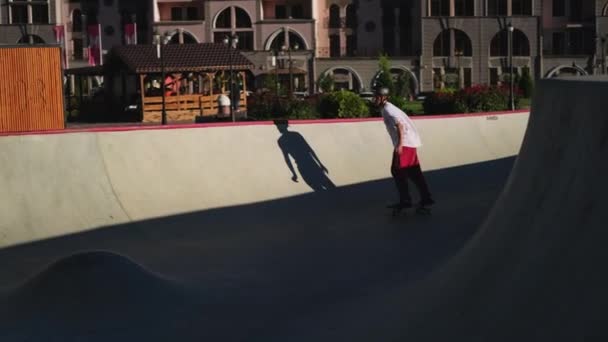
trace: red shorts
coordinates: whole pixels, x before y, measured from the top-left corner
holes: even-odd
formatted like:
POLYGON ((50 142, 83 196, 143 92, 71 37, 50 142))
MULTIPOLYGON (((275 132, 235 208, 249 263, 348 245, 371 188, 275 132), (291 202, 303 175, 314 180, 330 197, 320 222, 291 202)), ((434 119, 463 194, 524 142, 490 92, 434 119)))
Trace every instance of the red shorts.
POLYGON ((401 169, 410 167, 415 166, 420 164, 417 154, 417 149, 415 148, 407 147, 402 147, 402 152, 399 156, 396 151, 393 154, 392 168, 401 169))

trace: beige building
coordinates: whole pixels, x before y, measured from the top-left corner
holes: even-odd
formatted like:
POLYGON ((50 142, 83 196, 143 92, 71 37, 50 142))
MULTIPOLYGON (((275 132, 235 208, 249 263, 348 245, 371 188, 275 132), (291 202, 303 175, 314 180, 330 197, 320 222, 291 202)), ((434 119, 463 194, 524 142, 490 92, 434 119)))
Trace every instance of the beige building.
POLYGON ((360 92, 372 90, 378 71, 378 57, 382 52, 390 56, 393 74, 409 73, 414 93, 425 92, 448 86, 464 86, 480 83, 500 83, 510 71, 508 38, 513 38, 513 67, 517 73, 528 67, 536 77, 553 77, 566 74, 593 74, 605 71, 608 27, 608 0, 281 0, 194 0, 186 1, 164 0, 0 0, 0 44, 56 43, 56 26, 65 27, 65 47, 71 68, 88 65, 89 39, 85 29, 91 25, 100 25, 103 51, 129 42, 126 37, 128 24, 137 23, 137 43, 151 44, 154 33, 169 35, 171 43, 220 42, 227 36, 239 36, 238 48, 256 65, 249 76, 260 86, 266 75, 273 75, 286 84, 293 80, 294 90, 316 92, 315 82, 323 75, 332 75, 338 87, 360 92))

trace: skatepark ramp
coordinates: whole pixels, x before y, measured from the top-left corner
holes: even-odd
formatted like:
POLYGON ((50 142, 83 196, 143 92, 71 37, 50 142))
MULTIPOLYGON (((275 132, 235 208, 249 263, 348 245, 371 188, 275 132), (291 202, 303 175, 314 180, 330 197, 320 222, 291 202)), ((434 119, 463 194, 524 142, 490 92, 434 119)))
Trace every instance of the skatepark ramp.
MULTIPOLYGON (((327 190, 333 188, 390 178, 388 169, 392 149, 382 121, 378 119, 298 122, 289 124, 268 122, 229 126, 215 125, 153 129, 122 128, 57 134, 4 136, 0 138, 0 213, 0 248, 12 246, 119 224, 204 210, 248 204, 327 190)), ((416 118, 424 143, 420 155, 424 170, 434 170, 515 156, 520 147, 528 116, 527 112, 513 113, 416 118)))
POLYGON ((608 258, 608 217, 606 192, 608 188, 608 78, 575 78, 559 80, 543 80, 539 82, 524 142, 509 180, 489 216, 479 231, 460 253, 413 292, 400 296, 405 313, 397 314, 402 341, 445 341, 455 339, 465 341, 590 341, 607 339, 608 273, 605 263, 608 258))

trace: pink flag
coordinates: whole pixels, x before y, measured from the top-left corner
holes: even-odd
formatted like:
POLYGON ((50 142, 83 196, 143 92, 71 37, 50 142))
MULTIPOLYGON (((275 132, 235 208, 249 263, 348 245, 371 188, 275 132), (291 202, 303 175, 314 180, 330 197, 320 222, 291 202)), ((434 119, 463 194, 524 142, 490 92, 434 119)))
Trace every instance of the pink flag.
POLYGON ((61 51, 62 68, 66 70, 69 66, 68 67, 67 48, 65 38, 65 27, 62 25, 57 25, 52 29, 54 30, 56 43, 60 45, 61 47, 61 51))
POLYGON ((87 30, 89 39, 89 48, 88 46, 89 54, 89 65, 95 66, 96 65, 102 65, 103 63, 102 49, 101 32, 101 25, 92 25, 88 26, 87 30))
POLYGON ((124 34, 125 44, 128 45, 133 45, 137 44, 137 25, 136 23, 133 23, 129 24, 125 24, 124 30, 124 34))

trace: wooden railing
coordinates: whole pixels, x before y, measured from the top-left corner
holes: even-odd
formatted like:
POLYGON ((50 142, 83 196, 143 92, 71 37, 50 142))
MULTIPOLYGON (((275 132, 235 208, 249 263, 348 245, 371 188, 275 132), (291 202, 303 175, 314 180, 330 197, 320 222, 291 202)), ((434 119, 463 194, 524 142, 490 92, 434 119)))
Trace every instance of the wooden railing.
MULTIPOLYGON (((167 113, 167 117, 168 121, 194 121, 196 116, 213 116, 218 114, 218 98, 221 94, 206 95, 196 94, 188 95, 174 95, 165 97, 165 109, 167 113)), ((143 122, 160 122, 162 110, 162 96, 143 97, 143 122)), ((246 96, 245 92, 241 92, 240 97, 239 106, 237 110, 242 112, 246 111, 246 96)))

